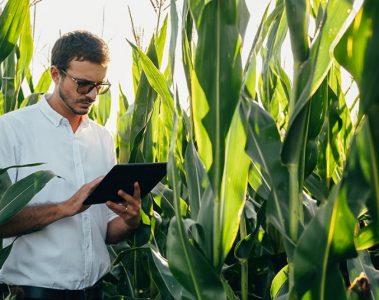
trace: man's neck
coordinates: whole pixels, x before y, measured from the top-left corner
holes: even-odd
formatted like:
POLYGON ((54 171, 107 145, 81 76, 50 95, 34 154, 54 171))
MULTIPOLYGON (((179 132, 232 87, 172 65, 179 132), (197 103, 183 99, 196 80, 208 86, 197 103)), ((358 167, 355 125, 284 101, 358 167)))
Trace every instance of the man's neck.
POLYGON ((66 107, 63 104, 54 94, 53 94, 48 97, 47 96, 47 101, 50 106, 54 110, 62 116, 67 119, 71 127, 73 132, 75 133, 77 129, 78 129, 83 118, 83 116, 78 114, 76 114, 71 111, 66 107))

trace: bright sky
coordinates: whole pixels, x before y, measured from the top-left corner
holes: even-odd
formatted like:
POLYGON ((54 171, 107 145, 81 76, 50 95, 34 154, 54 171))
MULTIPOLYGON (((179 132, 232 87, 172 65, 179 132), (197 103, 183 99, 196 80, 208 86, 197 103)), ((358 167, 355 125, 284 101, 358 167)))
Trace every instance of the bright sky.
MULTIPOLYGON (((49 58, 51 49, 56 39, 63 33, 77 29, 84 29, 89 30, 103 37, 109 44, 111 55, 111 62, 108 73, 112 88, 113 99, 117 99, 118 92, 117 87, 120 83, 130 103, 135 100, 132 88, 132 58, 131 49, 125 39, 134 41, 128 8, 130 8, 133 18, 134 25, 138 32, 143 31, 142 46, 146 48, 157 23, 157 16, 149 0, 64 0, 43 0, 37 4, 35 11, 34 37, 35 51, 33 65, 34 83, 38 80, 44 69, 49 66, 49 58)), ((251 15, 245 39, 246 48, 243 54, 243 59, 246 60, 256 29, 268 0, 246 1, 251 15)), ((188 94, 184 80, 184 75, 179 68, 174 75, 174 79, 179 88, 180 98, 186 98, 188 94)), ((181 59, 180 40, 178 40, 178 53, 176 57, 176 65, 181 66, 181 59)), ((183 0, 177 0, 177 7, 180 21, 183 0)), ((112 130, 115 124, 109 124, 112 130)), ((187 99, 180 99, 182 103, 187 99)), ((34 10, 32 9, 32 22, 34 10)), ((166 0, 166 6, 170 1, 166 0)))

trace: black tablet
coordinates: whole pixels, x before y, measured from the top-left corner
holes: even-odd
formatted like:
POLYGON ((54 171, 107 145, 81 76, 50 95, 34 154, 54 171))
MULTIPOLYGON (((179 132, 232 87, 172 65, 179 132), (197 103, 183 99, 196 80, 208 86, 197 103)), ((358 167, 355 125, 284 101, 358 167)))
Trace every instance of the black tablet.
POLYGON ((118 164, 113 167, 93 191, 92 191, 83 204, 87 205, 103 203, 107 201, 112 201, 114 202, 125 201, 116 194, 121 189, 133 196, 134 182, 139 182, 141 193, 141 198, 145 197, 164 177, 166 174, 167 162, 163 162, 161 163, 138 163, 118 164))

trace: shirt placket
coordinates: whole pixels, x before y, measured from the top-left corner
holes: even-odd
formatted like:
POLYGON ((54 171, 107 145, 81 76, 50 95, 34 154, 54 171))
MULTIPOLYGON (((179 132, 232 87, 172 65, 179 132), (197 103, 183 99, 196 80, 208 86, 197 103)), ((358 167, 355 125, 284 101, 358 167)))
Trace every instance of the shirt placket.
MULTIPOLYGON (((92 266, 92 234, 89 214, 88 211, 85 211, 80 214, 83 237, 82 240, 83 241, 82 245, 83 249, 82 248, 84 262, 83 275, 83 285, 87 286, 90 284, 89 279, 92 266)), ((76 181, 79 187, 86 183, 84 171, 81 154, 80 148, 80 144, 79 135, 80 127, 76 133, 76 134, 72 133, 73 141, 73 151, 74 167, 75 171, 76 181)))

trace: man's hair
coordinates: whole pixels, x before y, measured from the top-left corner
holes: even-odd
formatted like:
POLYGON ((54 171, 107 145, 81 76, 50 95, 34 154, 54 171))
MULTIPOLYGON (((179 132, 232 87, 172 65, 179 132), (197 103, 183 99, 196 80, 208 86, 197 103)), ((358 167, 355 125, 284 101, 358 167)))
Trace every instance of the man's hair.
POLYGON ((77 30, 65 34, 58 39, 53 46, 51 54, 51 64, 56 66, 59 70, 67 70, 71 61, 75 60, 80 61, 87 61, 98 64, 105 65, 109 63, 110 59, 108 46, 102 38, 90 32, 82 30, 77 30))

